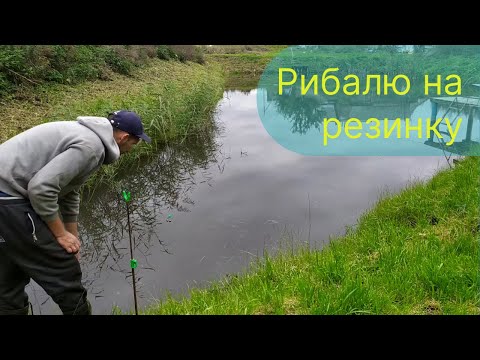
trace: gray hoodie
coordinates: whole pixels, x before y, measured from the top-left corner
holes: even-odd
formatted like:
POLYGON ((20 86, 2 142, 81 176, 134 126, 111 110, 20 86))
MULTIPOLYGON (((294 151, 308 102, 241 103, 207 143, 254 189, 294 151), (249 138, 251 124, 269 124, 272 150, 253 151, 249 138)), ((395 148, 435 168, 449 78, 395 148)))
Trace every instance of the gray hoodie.
POLYGON ((62 121, 45 123, 30 129, 13 137, 0 145, 0 191, 13 196, 20 196, 28 199, 39 216, 45 221, 51 221, 58 217, 60 212, 64 222, 76 222, 79 211, 80 198, 79 189, 92 173, 98 170, 102 164, 111 164, 120 157, 120 150, 113 137, 113 129, 108 119, 101 117, 79 117, 74 121, 62 121))

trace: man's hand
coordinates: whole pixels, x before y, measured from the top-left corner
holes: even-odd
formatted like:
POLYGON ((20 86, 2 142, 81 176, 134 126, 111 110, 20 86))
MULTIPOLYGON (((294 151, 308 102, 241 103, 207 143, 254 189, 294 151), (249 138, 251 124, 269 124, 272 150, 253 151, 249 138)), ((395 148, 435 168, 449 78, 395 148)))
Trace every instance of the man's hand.
MULTIPOLYGON (((65 229, 69 232, 71 233, 78 238, 79 238, 78 231, 78 224, 77 222, 74 222, 70 223, 64 223, 65 229)), ((80 254, 78 251, 75 255, 78 261, 80 261, 80 254)))
POLYGON ((78 238, 76 236, 69 232, 65 230, 64 234, 60 236, 56 237, 57 240, 62 247, 69 253, 75 253, 79 251, 80 249, 80 242, 78 238))
POLYGON ((56 218, 56 219, 46 223, 59 243, 68 253, 75 253, 79 251, 80 247, 80 242, 77 235, 78 233, 77 227, 77 223, 69 223, 64 225, 60 218, 56 218), (74 234, 71 233, 74 232, 74 234))

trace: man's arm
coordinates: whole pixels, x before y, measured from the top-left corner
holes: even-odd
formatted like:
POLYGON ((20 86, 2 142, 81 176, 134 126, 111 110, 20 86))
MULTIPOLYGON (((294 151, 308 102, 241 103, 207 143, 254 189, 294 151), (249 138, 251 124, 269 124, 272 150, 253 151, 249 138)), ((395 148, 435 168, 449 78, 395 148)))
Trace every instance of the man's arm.
POLYGON ((65 222, 64 225, 66 230, 71 233, 78 238, 78 222, 65 222))
MULTIPOLYGON (((58 213, 60 209, 58 202, 58 193, 76 177, 85 174, 89 174, 97 165, 97 158, 95 153, 91 149, 87 148, 81 149, 72 147, 58 155, 40 170, 30 181, 28 185, 28 195, 33 208, 41 218, 45 221, 59 243, 68 253, 75 253, 79 251, 80 247, 80 243, 77 236, 71 233, 65 226, 60 218, 58 213)), ((79 199, 77 191, 72 191, 71 196, 66 199, 60 200, 62 207, 62 212, 65 212, 64 219, 68 223, 77 221, 78 207, 79 199)))
MULTIPOLYGON (((72 147, 58 155, 42 168, 36 174, 28 183, 28 196, 33 208, 40 217, 48 223, 57 219, 59 210, 59 203, 58 195, 63 188, 79 177, 83 177, 91 173, 99 163, 96 155, 91 149, 87 148, 72 147)), ((79 200, 77 192, 72 192, 71 196, 64 200, 66 207, 61 212, 73 217, 77 215, 77 209, 79 200)), ((73 222, 77 219, 66 219, 64 215, 64 219, 68 222, 73 222)))
POLYGON ((77 223, 79 213, 80 203, 80 194, 79 187, 71 191, 58 200, 59 210, 62 216, 64 223, 77 223))

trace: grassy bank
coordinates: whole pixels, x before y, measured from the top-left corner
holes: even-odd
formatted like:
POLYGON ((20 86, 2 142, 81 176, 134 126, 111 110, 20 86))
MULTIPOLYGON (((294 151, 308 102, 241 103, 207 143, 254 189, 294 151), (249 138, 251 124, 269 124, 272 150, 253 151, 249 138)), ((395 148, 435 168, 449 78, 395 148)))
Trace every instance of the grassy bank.
POLYGON ((73 86, 57 84, 37 89, 28 100, 13 100, 0 103, 0 110, 3 116, 0 138, 1 143, 16 134, 43 122, 59 120, 72 120, 81 115, 106 116, 109 112, 119 109, 128 109, 136 111, 143 117, 147 133, 155 140, 151 145, 143 143, 134 151, 112 166, 104 167, 90 180, 89 184, 97 182, 100 178, 107 181, 113 178, 119 166, 128 166, 140 157, 150 153, 157 147, 172 141, 180 141, 189 136, 197 134, 212 125, 211 117, 223 92, 223 78, 217 66, 207 66, 191 63, 170 62, 159 60, 152 60, 149 65, 136 71, 130 76, 113 74, 110 81, 87 82, 73 86))
POLYGON ((454 169, 441 171, 426 183, 414 183, 397 195, 385 195, 375 208, 363 215, 355 228, 348 231, 345 237, 334 239, 321 252, 304 245, 297 246, 294 250, 288 245, 278 250, 274 256, 266 254, 243 273, 212 284, 208 289, 193 289, 188 298, 176 298, 172 296, 145 310, 144 314, 480 314, 479 277, 479 159, 473 156, 456 165, 454 169))
POLYGON ((209 63, 215 63, 221 68, 225 76, 226 84, 226 89, 245 90, 255 89, 263 71, 270 61, 286 46, 282 45, 232 46, 231 46, 213 46, 206 50, 205 60, 209 63))
POLYGON ((0 45, 0 98, 14 98, 23 97, 25 92, 30 92, 36 88, 54 83, 73 85, 86 81, 103 80, 109 80, 113 73, 128 75, 132 74, 137 68, 145 66, 153 58, 158 58, 164 60, 178 60, 183 62, 190 61, 204 64, 202 48, 194 45, 0 45))

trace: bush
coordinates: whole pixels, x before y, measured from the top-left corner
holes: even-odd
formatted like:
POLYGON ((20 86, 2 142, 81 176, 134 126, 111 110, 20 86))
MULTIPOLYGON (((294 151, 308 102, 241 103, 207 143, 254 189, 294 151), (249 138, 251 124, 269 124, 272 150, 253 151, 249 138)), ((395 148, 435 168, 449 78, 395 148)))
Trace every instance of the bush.
POLYGON ((169 47, 166 45, 159 45, 157 48, 157 56, 159 59, 166 60, 174 59, 176 60, 178 58, 174 51, 169 47))
POLYGON ((171 45, 170 47, 177 55, 179 60, 182 62, 190 61, 195 62, 202 64, 205 62, 204 57, 204 53, 202 47, 197 46, 193 45, 171 45))
POLYGON ((0 96, 4 96, 10 92, 11 90, 11 84, 8 80, 6 76, 4 74, 0 73, 0 96))
POLYGON ((132 62, 128 60, 127 53, 126 49, 122 49, 121 47, 109 47, 105 52, 105 61, 113 71, 122 74, 126 75, 130 74, 133 67, 132 62))

